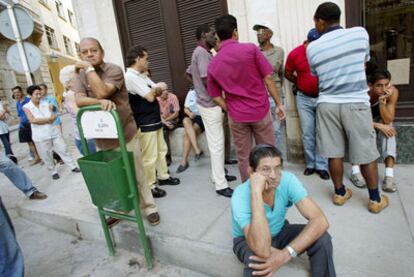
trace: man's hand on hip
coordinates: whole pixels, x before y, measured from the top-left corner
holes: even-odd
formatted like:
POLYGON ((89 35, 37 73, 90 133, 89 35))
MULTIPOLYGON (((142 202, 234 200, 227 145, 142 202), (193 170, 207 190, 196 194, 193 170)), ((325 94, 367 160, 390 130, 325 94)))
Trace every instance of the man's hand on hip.
POLYGON ((271 254, 269 258, 262 258, 258 256, 251 256, 249 260, 257 262, 259 263, 250 263, 249 266, 250 268, 254 269, 253 275, 271 277, 273 273, 277 271, 281 266, 290 261, 292 257, 290 255, 287 249, 280 250, 272 247, 271 250, 271 254))

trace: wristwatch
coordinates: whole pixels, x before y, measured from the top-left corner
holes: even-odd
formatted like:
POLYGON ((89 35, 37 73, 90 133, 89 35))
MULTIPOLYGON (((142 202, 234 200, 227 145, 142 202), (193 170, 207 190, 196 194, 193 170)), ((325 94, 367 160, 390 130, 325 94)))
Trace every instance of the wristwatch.
POLYGON ((95 68, 93 66, 89 66, 85 69, 85 73, 88 74, 90 72, 95 71, 95 68))
POLYGON ((287 245, 286 248, 291 256, 293 258, 297 257, 297 252, 289 245, 287 245))

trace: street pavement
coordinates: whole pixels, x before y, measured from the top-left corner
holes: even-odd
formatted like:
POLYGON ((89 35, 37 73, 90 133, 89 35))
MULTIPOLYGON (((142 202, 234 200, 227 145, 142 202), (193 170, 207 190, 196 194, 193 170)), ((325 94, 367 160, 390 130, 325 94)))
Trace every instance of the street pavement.
MULTIPOLYGON (((330 181, 323 181, 314 175, 306 177, 302 174, 303 165, 284 163, 284 169, 295 173, 304 184, 310 195, 320 206, 325 213, 330 223, 329 232, 333 238, 335 267, 338 276, 413 276, 414 268, 414 187, 414 165, 398 165, 395 172, 399 190, 392 194, 387 194, 390 198, 390 207, 379 214, 372 214, 367 211, 368 194, 366 190, 352 187, 347 175, 344 183, 354 191, 353 197, 342 207, 334 206, 331 201, 332 185, 330 181)), ((161 224, 154 227, 146 224, 147 234, 150 238, 155 258, 162 264, 185 268, 211 276, 241 276, 242 266, 232 253, 230 200, 216 195, 210 177, 209 157, 204 157, 198 161, 190 160, 190 167, 181 174, 174 174, 180 157, 175 157, 174 162, 170 167, 172 175, 181 179, 181 185, 172 187, 161 187, 167 190, 167 198, 156 199, 161 217, 161 224)), ((89 257, 95 254, 102 259, 102 264, 116 263, 112 258, 104 258, 107 254, 104 240, 96 209, 92 204, 81 174, 72 173, 66 166, 59 166, 60 179, 54 182, 44 166, 37 165, 30 167, 27 160, 28 146, 17 143, 17 133, 12 133, 13 148, 24 171, 31 177, 38 188, 50 196, 45 201, 30 201, 7 180, 4 175, 0 176, 0 193, 5 204, 14 217, 21 216, 17 220, 30 221, 49 229, 67 233, 77 238, 91 243, 91 248, 96 247, 96 251, 77 252, 73 250, 74 255, 89 257)), ((118 257, 127 261, 131 252, 139 256, 140 250, 136 228, 132 223, 124 222, 113 228, 118 257)), ((309 276, 309 264, 305 253, 280 270, 276 276, 309 276)), ((64 134, 74 156, 79 157, 69 133, 71 129, 68 116, 63 116, 64 134)), ((27 248, 26 257, 45 251, 41 245, 48 242, 48 237, 40 236, 37 245, 27 248)), ((306 223, 294 207, 289 210, 287 217, 291 223, 306 223)), ((228 166, 230 174, 238 175, 237 166, 228 166)), ((61 276, 81 276, 69 271, 61 276)), ((379 164, 380 177, 383 175, 383 164, 379 164)), ((239 180, 230 184, 233 188, 239 185, 239 180)), ((128 276, 128 269, 118 276, 128 276)), ((350 172, 350 166, 346 165, 346 172, 350 172)), ((73 267, 80 261, 74 260, 73 267)), ((167 276, 182 276, 173 274, 167 276)))

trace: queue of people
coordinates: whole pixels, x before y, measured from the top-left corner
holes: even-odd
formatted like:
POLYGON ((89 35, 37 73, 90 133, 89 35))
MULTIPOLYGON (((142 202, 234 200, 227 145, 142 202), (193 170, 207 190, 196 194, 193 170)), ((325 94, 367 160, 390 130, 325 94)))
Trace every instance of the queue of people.
MULTIPOLYGON (((203 24, 196 28, 197 44, 185 76, 193 83, 194 88, 188 92, 184 106, 184 119, 183 156, 175 173, 182 173, 190 167, 189 154, 193 149, 195 162, 204 156, 196 137, 205 131, 210 154, 211 174, 217 195, 231 198, 233 250, 238 259, 244 264, 244 276, 269 276, 305 250, 309 254, 312 276, 336 276, 328 220, 315 201, 311 198, 302 182, 293 174, 284 170, 281 150, 283 121, 286 116, 282 86, 284 77, 295 85, 296 102, 302 130, 306 165, 303 175, 307 176, 316 173, 323 180, 333 179, 332 203, 341 207, 352 198, 352 190, 344 185, 344 159, 347 147, 349 160, 353 164, 351 180, 356 187, 368 187, 368 212, 379 213, 389 205, 389 198, 379 192, 377 160, 380 156, 376 146, 376 130, 380 141, 386 168, 382 188, 386 192, 395 192, 394 166, 396 161, 396 131, 392 125, 399 93, 391 83, 391 74, 386 70, 377 68, 366 73, 365 66, 369 59, 369 36, 363 27, 344 29, 339 25, 341 10, 335 3, 326 2, 318 6, 313 18, 315 27, 309 31, 306 41, 288 54, 285 67, 283 49, 270 43, 274 28, 267 22, 256 23, 252 28, 256 31, 259 45, 239 42, 237 19, 230 14, 216 18, 214 26, 203 24), (228 184, 237 177, 227 175, 225 167, 225 129, 222 124, 227 116, 232 139, 236 149, 239 169, 242 184, 233 190, 228 184), (286 218, 287 209, 294 204, 307 224, 291 224, 286 218), (212 48, 218 51, 213 56, 212 48)), ((171 158, 168 133, 177 127, 180 107, 176 96, 169 91, 165 82, 152 82, 149 67, 150 50, 138 45, 127 50, 125 75, 120 67, 104 61, 105 50, 97 39, 89 37, 80 41, 80 61, 61 74, 66 91, 65 104, 73 119, 79 107, 98 104, 106 111, 116 108, 121 118, 128 150, 134 153, 136 176, 142 210, 151 226, 159 224, 161 219, 154 198, 166 197, 166 192, 159 186, 180 184, 180 179, 171 176, 168 168, 171 158)), ((69 154, 58 127, 58 116, 53 100, 41 101, 46 87, 32 86, 26 90, 31 97, 30 102, 16 91, 18 103, 26 102, 23 107, 27 119, 21 118, 22 139, 26 137, 27 122, 31 123, 31 138, 37 149, 29 143, 30 149, 46 163, 54 179, 60 177, 54 168, 51 149, 55 150, 74 173, 79 171, 69 154)), ((118 141, 110 139, 95 139, 97 149, 119 149, 118 141)), ((34 187, 29 189, 33 195, 36 191, 34 187)))

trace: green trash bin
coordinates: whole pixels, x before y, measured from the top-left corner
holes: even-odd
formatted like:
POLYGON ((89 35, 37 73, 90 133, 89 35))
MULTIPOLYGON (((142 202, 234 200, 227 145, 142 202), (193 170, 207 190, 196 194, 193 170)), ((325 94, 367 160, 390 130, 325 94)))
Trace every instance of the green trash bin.
MULTIPOLYGON (((140 205, 139 192, 137 187, 133 153, 127 151, 125 139, 121 121, 118 114, 115 110, 109 111, 115 122, 119 143, 119 151, 113 150, 100 151, 90 155, 87 143, 84 134, 81 122, 82 115, 86 112, 91 111, 101 111, 100 105, 81 107, 77 115, 77 123, 83 150, 85 156, 79 159, 78 162, 93 203, 97 208, 104 234, 110 254, 114 255, 114 247, 108 225, 106 222, 106 217, 111 217, 130 221, 136 223, 139 231, 139 235, 144 251, 145 258, 149 269, 152 269, 152 255, 148 239, 146 235, 140 209, 140 205), (133 216, 128 212, 134 211, 133 216)), ((97 136, 93 138, 103 138, 97 136)))
MULTIPOLYGON (((83 157, 78 160, 79 165, 86 184, 90 193, 93 204, 106 209, 128 212, 134 209, 130 190, 127 185, 128 183, 121 151, 111 151, 100 151, 88 156, 83 157)), ((133 153, 128 152, 128 156, 131 165, 134 169, 134 164, 133 153)), ((135 181, 135 171, 132 169, 133 178, 135 181)))

